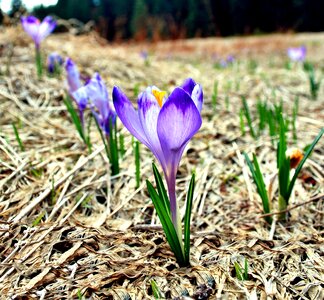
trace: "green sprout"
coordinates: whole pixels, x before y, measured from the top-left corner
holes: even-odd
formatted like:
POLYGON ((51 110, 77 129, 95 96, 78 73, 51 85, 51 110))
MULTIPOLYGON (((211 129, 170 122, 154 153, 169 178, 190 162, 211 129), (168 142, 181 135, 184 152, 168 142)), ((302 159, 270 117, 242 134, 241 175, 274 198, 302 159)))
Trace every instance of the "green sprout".
POLYGON ((248 262, 246 258, 244 258, 244 267, 241 266, 238 262, 234 262, 235 271, 237 279, 241 281, 248 280, 248 262))
POLYGON ((308 62, 305 62, 304 65, 304 69, 308 76, 310 88, 310 94, 312 99, 315 100, 317 99, 322 79, 323 78, 316 79, 314 65, 308 62))
MULTIPOLYGON (((312 152, 312 151, 324 133, 324 127, 319 133, 306 151, 302 159, 298 162, 292 178, 290 178, 290 171, 292 167, 290 156, 287 155, 287 150, 286 131, 287 127, 282 117, 280 119, 280 129, 279 140, 277 148, 277 163, 279 187, 278 203, 279 213, 279 220, 286 220, 286 212, 295 182, 304 164, 312 152)), ((255 154, 253 154, 253 163, 249 158, 245 152, 244 154, 245 158, 252 175, 254 181, 257 187, 257 191, 262 201, 264 214, 268 214, 271 213, 271 208, 268 195, 268 192, 265 186, 263 176, 255 154)), ((272 220, 270 216, 266 216, 266 221, 270 224, 272 220)))
POLYGON ((152 278, 151 282, 151 286, 154 298, 157 299, 161 299, 163 298, 159 288, 158 287, 155 281, 152 278))
POLYGON ((13 122, 12 125, 14 131, 15 137, 18 143, 20 150, 23 151, 25 150, 25 148, 21 139, 19 135, 19 133, 17 128, 15 124, 13 122))

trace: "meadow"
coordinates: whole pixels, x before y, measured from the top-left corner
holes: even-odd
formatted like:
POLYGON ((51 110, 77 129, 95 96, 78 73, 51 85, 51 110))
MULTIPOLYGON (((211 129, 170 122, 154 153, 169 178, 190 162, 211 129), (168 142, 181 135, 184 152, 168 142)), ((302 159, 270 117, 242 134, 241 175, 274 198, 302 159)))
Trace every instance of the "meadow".
MULTIPOLYGON (((86 121, 92 146, 90 151, 78 134, 64 102, 67 92, 66 74, 63 67, 60 74, 37 76, 34 61, 34 47, 31 40, 21 28, 8 28, 0 33, 0 299, 170 299, 217 299, 324 299, 323 287, 324 139, 319 140, 296 180, 285 214, 285 220, 278 219, 277 157, 278 128, 271 133, 271 125, 278 127, 277 115, 262 120, 261 103, 274 112, 279 109, 288 127, 286 134, 288 148, 296 147, 304 153, 324 126, 324 89, 320 86, 316 100, 311 94, 309 74, 299 62, 291 63, 287 57, 286 48, 303 45, 307 46, 307 60, 313 64, 316 79, 322 77, 324 68, 323 34, 272 35, 249 37, 195 39, 183 41, 164 41, 153 44, 109 44, 94 33, 80 36, 57 34, 49 36, 42 44, 42 53, 58 52, 64 58, 71 57, 83 75, 90 78, 94 72, 99 72, 108 89, 110 100, 113 87, 118 85, 136 106, 137 94, 153 84, 168 94, 190 76, 203 87, 202 126, 186 147, 177 173, 176 186, 181 215, 185 214, 185 200, 192 172, 196 175, 191 215, 190 266, 180 268, 168 243, 147 189, 146 180, 153 182, 152 161, 161 169, 153 155, 143 144, 139 145, 139 172, 137 176, 134 152, 135 139, 117 119, 117 135, 123 137, 123 150, 120 154, 119 174, 111 175, 109 164, 101 138, 94 121, 86 121), (271 212, 265 216, 262 202, 243 153, 251 157, 255 152, 267 187, 272 181, 271 212), (229 55, 235 57, 230 63, 222 63, 229 55)), ((90 120, 91 110, 85 110, 85 120, 90 120)))

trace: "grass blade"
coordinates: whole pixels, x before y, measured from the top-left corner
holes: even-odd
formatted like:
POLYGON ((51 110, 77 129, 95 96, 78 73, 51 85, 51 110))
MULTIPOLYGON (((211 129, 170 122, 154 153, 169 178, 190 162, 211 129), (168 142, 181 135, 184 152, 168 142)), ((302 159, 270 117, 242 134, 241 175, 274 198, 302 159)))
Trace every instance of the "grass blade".
POLYGON ((241 281, 245 280, 244 279, 243 274, 241 267, 238 262, 234 262, 235 271, 236 275, 236 278, 241 281))
MULTIPOLYGON (((268 196, 264 181, 263 176, 256 157, 254 153, 253 156, 253 164, 246 153, 243 153, 246 161, 250 170, 255 183, 257 187, 257 191, 260 197, 261 197, 263 208, 264 213, 270 213, 270 205, 268 196)), ((265 217, 266 221, 270 224, 272 220, 271 217, 265 217)))
POLYGON ((254 130, 253 128, 251 114, 245 97, 243 96, 242 95, 242 100, 244 111, 245 116, 247 120, 250 131, 251 136, 255 139, 256 139, 256 135, 254 130))
POLYGON ((76 128, 82 140, 86 143, 86 139, 85 138, 81 121, 77 112, 73 106, 71 99, 70 100, 69 96, 65 96, 67 97, 63 98, 63 101, 66 106, 69 113, 76 128))
POLYGON ((186 209, 184 219, 184 241, 185 261, 189 263, 190 259, 190 223, 192 208, 192 203, 194 194, 195 182, 195 174, 193 173, 190 181, 189 188, 187 194, 186 209))
POLYGON ((110 121, 109 128, 110 128, 109 135, 109 142, 108 144, 110 152, 110 156, 111 160, 110 161, 111 165, 111 169, 112 175, 117 175, 119 172, 119 161, 118 148, 117 129, 117 122, 114 124, 112 124, 112 120, 110 117, 109 123, 110 121))
POLYGON ((15 137, 18 143, 20 150, 23 151, 25 150, 24 146, 20 138, 18 130, 14 123, 12 123, 12 126, 14 131, 15 137))
POLYGON ((136 139, 133 144, 135 157, 135 171, 136 183, 136 187, 137 189, 140 185, 140 145, 138 141, 136 139))
POLYGON ((162 295, 155 281, 153 280, 151 280, 151 286, 154 298, 157 299, 161 299, 162 297, 162 295))
POLYGON ((162 200, 166 210, 169 214, 171 218, 170 207, 170 203, 165 187, 161 176, 155 164, 153 162, 152 164, 153 172, 157 188, 158 194, 161 200, 162 200))

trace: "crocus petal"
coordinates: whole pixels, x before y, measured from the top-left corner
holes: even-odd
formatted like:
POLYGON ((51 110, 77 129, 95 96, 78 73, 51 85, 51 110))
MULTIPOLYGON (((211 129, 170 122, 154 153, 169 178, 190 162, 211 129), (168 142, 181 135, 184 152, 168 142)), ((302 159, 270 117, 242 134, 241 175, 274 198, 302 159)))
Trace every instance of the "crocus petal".
POLYGON ((200 114, 195 104, 188 94, 181 88, 176 88, 172 93, 162 108, 159 115, 158 120, 157 130, 162 149, 168 151, 170 155, 178 151, 183 151, 185 145, 200 128, 202 121, 200 114))
POLYGON ((107 119, 109 115, 110 110, 109 105, 109 98, 107 89, 99 74, 95 72, 95 74, 85 87, 89 98, 98 110, 103 119, 107 119))
POLYGON ((69 58, 67 58, 66 62, 65 67, 67 74, 67 80, 69 87, 69 91, 71 94, 82 86, 80 79, 80 75, 77 67, 73 61, 69 58))
POLYGON ((202 86, 200 84, 196 84, 192 92, 191 97, 195 104, 199 112, 201 112, 202 107, 203 103, 203 93, 202 86))
POLYGON ((187 78, 184 82, 181 87, 190 95, 191 95, 193 90, 196 85, 196 82, 191 78, 187 78))
POLYGON ((79 110, 84 111, 86 107, 88 102, 88 95, 86 90, 85 87, 82 87, 72 93, 72 96, 77 103, 79 110))
POLYGON ((23 17, 21 18, 22 26, 25 32, 31 36, 35 43, 37 43, 38 39, 38 32, 40 24, 40 20, 33 16, 26 16, 28 17, 23 17))
POLYGON ((116 86, 114 86, 113 91, 113 101, 116 112, 121 121, 131 134, 135 136, 137 139, 148 147, 150 146, 148 142, 144 131, 141 124, 138 113, 135 110, 131 102, 121 90, 116 86))
POLYGON ((38 41, 40 42, 50 34, 55 28, 57 23, 56 22, 52 17, 48 16, 42 21, 42 22, 39 27, 38 34, 38 41))
POLYGON ((164 162, 164 155, 160 143, 157 132, 157 126, 158 118, 160 111, 160 107, 156 98, 152 94, 147 92, 144 92, 139 95, 138 104, 138 112, 140 121, 147 140, 149 144, 150 149, 160 162, 163 166, 164 162))

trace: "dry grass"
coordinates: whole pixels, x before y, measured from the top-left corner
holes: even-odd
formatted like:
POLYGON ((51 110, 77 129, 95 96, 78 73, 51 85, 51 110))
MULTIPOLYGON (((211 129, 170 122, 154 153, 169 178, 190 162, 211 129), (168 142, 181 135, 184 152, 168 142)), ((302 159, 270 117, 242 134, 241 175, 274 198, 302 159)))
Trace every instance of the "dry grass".
POLYGON ((318 69, 323 68, 323 35, 282 36, 165 42, 155 45, 106 45, 94 35, 79 37, 65 35, 49 37, 42 47, 46 52, 57 51, 74 59, 84 73, 89 75, 98 70, 111 90, 113 85, 119 85, 131 97, 136 83, 142 88, 153 84, 169 91, 190 76, 203 85, 205 94, 202 128, 190 143, 182 160, 178 176, 178 196, 182 204, 193 168, 198 176, 192 216, 192 252, 190 268, 178 268, 164 236, 144 184, 146 178, 152 179, 151 164, 153 157, 145 147, 141 147, 142 185, 135 189, 134 164, 130 135, 120 126, 121 132, 125 135, 126 153, 121 163, 121 173, 115 177, 109 177, 108 166, 100 139, 94 128, 91 133, 95 151, 89 154, 76 133, 62 101, 64 94, 64 78, 44 78, 38 82, 35 76, 32 45, 24 33, 14 28, 0 33, 0 40, 5 42, 0 59, 0 299, 77 299, 78 292, 91 299, 153 299, 150 282, 153 278, 166 298, 171 299, 189 296, 195 299, 323 299, 324 264, 323 257, 323 215, 324 141, 320 141, 297 182, 291 204, 289 223, 275 223, 270 228, 260 216, 262 212, 260 200, 242 162, 241 152, 257 152, 264 172, 271 176, 275 171, 275 151, 266 132, 257 142, 240 132, 238 112, 241 106, 240 95, 246 95, 252 107, 259 96, 273 103, 282 98, 287 114, 291 115, 294 98, 299 95, 300 107, 297 121, 298 131, 298 146, 302 148, 309 144, 324 125, 324 96, 322 88, 317 101, 310 100, 307 77, 298 65, 291 71, 284 69, 285 47, 305 42, 309 50, 308 55, 317 64, 318 69), (235 54, 240 63, 231 68, 214 70, 211 56, 213 52, 235 54), (235 278, 234 261, 242 262, 245 257, 249 263, 249 280, 242 282, 235 278), (214 80, 219 81, 219 98, 216 112, 212 111, 211 96, 214 80), (145 66, 138 53, 142 48, 154 51, 150 58, 150 66, 145 66), (13 132, 12 123, 16 123, 25 149, 21 152, 13 132), (250 58, 257 59, 258 67, 253 71, 248 68, 250 58), (9 75, 5 66, 13 48, 9 75), (229 96, 229 110, 225 104, 225 95, 229 96))

